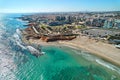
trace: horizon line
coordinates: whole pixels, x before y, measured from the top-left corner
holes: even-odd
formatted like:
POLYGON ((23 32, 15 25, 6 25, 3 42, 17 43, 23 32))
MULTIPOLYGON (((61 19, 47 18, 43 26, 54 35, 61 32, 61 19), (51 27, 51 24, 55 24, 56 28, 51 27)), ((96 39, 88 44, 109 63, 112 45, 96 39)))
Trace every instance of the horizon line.
POLYGON ((80 13, 84 12, 83 13, 96 12, 120 12, 119 10, 115 10, 111 11, 109 10, 107 11, 47 11, 35 12, 0 12, 0 14, 15 13, 71 13, 74 12, 72 13, 78 12, 82 12, 80 13))

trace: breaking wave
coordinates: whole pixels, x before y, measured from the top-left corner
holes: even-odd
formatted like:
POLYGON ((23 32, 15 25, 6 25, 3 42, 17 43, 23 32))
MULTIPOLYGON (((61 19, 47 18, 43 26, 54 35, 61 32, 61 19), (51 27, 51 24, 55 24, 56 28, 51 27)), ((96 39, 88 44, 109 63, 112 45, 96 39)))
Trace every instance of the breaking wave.
POLYGON ((14 32, 15 26, 17 26, 17 24, 15 25, 11 25, 14 23, 14 19, 10 18, 6 19, 7 18, 3 19, 5 18, 1 19, 0 20, 0 80, 18 80, 15 74, 16 74, 16 73, 18 66, 18 65, 23 64, 23 60, 24 62, 26 58, 27 60, 27 57, 19 51, 16 53, 16 51, 11 48, 16 48, 15 44, 16 45, 18 45, 24 49, 25 49, 24 45, 22 45, 22 43, 20 39, 20 30, 18 29, 17 28, 15 34, 13 34, 13 35, 12 37, 12 33, 15 33, 14 32), (9 25, 9 19, 10 21, 12 20, 11 24, 9 25), (8 27, 12 28, 10 30, 8 27), (13 32, 11 31, 12 30, 13 30, 13 32))
POLYGON ((99 63, 99 64, 104 66, 110 69, 119 73, 120 75, 120 69, 117 67, 111 64, 99 59, 96 59, 96 62, 99 63))
POLYGON ((99 58, 93 55, 91 55, 87 52, 83 51, 78 51, 80 52, 73 50, 75 53, 80 55, 86 59, 86 60, 93 61, 94 63, 94 61, 101 65, 114 71, 115 71, 120 74, 120 68, 117 67, 107 62, 106 62, 99 58))
MULTIPOLYGON (((93 73, 99 73, 103 75, 103 76, 98 75, 98 78, 95 79, 101 78, 99 79, 102 80, 107 79, 110 80, 106 75, 104 79, 103 79, 104 75, 103 73, 107 71, 101 71, 101 69, 103 66, 109 68, 109 70, 114 71, 120 72, 120 69, 113 66, 114 65, 109 64, 94 56, 90 55, 86 52, 82 51, 78 51, 76 50, 70 49, 71 51, 73 50, 75 54, 76 53, 81 55, 80 56, 79 58, 81 58, 82 62, 86 59, 86 62, 88 62, 84 65, 81 64, 76 61, 77 60, 76 58, 75 60, 76 55, 72 54, 72 56, 66 53, 67 51, 62 50, 62 48, 59 49, 55 47, 43 47, 41 52, 44 54, 46 53, 47 54, 39 58, 33 57, 35 56, 30 55, 30 52, 40 52, 40 50, 34 45, 28 45, 23 43, 21 39, 21 33, 20 28, 22 28, 23 27, 21 23, 13 19, 9 18, 4 22, 8 22, 6 23, 2 23, 5 21, 0 21, 0 80, 68 80, 72 79, 74 75, 76 77, 78 74, 78 78, 86 78, 86 76, 93 77, 91 76, 97 77, 96 75, 92 74, 93 73), (90 66, 85 66, 90 62, 95 62, 95 64, 100 65, 96 68, 101 68, 99 69, 94 70, 96 67, 92 67, 88 68, 90 66), (79 72, 80 70, 81 74, 79 76, 79 72), (91 75, 87 74, 88 73, 89 73, 91 72, 91 75), (72 74, 70 73, 73 72, 72 74), (10 23, 9 21, 10 19, 10 23), (73 57, 74 55, 75 57, 73 57), (98 63, 100 64, 97 64, 98 63), (81 67, 82 66, 84 67, 81 67)), ((79 79, 75 78, 78 80, 81 80, 79 79)), ((117 75, 113 76, 114 77, 117 75)), ((115 78, 118 79, 120 78, 115 78)))
POLYGON ((13 36, 17 45, 19 46, 23 49, 27 49, 24 45, 20 37, 21 33, 19 29, 16 29, 16 32, 13 36))
POLYGON ((30 45, 26 45, 22 42, 21 37, 21 33, 20 29, 16 29, 16 31, 13 36, 14 38, 14 40, 16 44, 17 45, 24 50, 28 50, 29 51, 33 54, 37 55, 38 54, 42 54, 44 53, 40 51, 36 48, 39 47, 38 45, 35 49, 35 47, 30 45))
MULTIPOLYGON (((15 53, 12 51, 11 51, 9 46, 4 46, 7 44, 3 44, 8 42, 5 41, 4 43, 3 40, 0 40, 0 80, 16 80, 16 75, 15 77, 14 73, 16 69, 16 64, 14 64, 14 57, 15 53)), ((4 30, 0 28, 0 32, 1 34, 0 35, 2 39, 2 35, 4 32, 4 30)))

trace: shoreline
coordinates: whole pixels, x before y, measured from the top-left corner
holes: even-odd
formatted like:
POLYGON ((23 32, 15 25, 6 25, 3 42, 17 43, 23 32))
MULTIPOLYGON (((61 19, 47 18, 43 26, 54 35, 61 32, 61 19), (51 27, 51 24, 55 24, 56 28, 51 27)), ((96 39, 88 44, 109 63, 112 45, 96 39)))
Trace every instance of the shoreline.
POLYGON ((85 36, 81 36, 80 38, 77 38, 73 40, 69 41, 62 41, 48 42, 43 42, 43 41, 39 39, 40 40, 30 39, 29 42, 31 44, 37 44, 43 46, 47 46, 51 45, 55 46, 53 45, 60 46, 67 46, 73 48, 80 49, 90 53, 91 54, 101 58, 102 59, 115 65, 119 67, 120 67, 120 61, 119 63, 120 59, 120 49, 115 48, 114 45, 113 45, 106 43, 100 42, 102 41, 97 42, 94 40, 92 40, 85 36))
POLYGON ((68 43, 70 42, 60 42, 60 44, 64 44, 64 46, 66 46, 76 49, 80 49, 85 51, 89 53, 90 54, 94 55, 102 59, 103 60, 104 60, 113 64, 119 67, 120 67, 120 64, 115 61, 111 60, 112 59, 102 54, 95 52, 92 50, 78 46, 79 45, 68 43))
POLYGON ((101 42, 92 43, 94 44, 92 45, 96 44, 105 45, 104 47, 108 46, 106 47, 109 47, 105 49, 109 52, 105 53, 107 51, 103 50, 97 50, 95 49, 100 49, 99 45, 98 47, 93 46, 95 47, 92 46, 91 48, 89 47, 93 44, 90 45, 89 43, 90 46, 87 46, 87 43, 83 44, 81 44, 83 43, 79 44, 80 40, 79 42, 75 42, 77 41, 75 40, 72 41, 59 41, 59 45, 60 44, 66 45, 72 48, 75 48, 83 50, 90 53, 91 54, 96 56, 102 59, 103 60, 104 60, 111 63, 116 66, 120 67, 120 61, 119 63, 120 59, 120 49, 114 48, 114 46, 113 45, 101 42), (107 49, 110 48, 112 49, 107 49), (113 52, 114 49, 114 54, 113 52), (119 53, 116 53, 117 52, 119 53))
POLYGON ((115 46, 111 44, 106 43, 99 41, 93 40, 95 39, 89 39, 89 37, 85 36, 79 36, 72 40, 62 40, 50 42, 46 42, 40 39, 31 39, 27 40, 25 36, 26 36, 24 31, 22 31, 22 41, 27 44, 35 44, 43 46, 47 46, 51 45, 55 46, 53 45, 62 46, 64 45, 65 47, 66 45, 72 48, 75 48, 83 50, 89 52, 89 53, 99 57, 104 60, 113 64, 120 67, 120 61, 119 63, 120 59, 120 49, 115 48, 115 46))

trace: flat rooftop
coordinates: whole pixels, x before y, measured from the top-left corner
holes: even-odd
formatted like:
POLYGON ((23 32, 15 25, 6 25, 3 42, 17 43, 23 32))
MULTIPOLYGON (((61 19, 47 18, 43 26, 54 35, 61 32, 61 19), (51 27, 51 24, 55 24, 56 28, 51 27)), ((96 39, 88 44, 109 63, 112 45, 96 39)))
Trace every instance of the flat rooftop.
POLYGON ((85 30, 84 29, 83 34, 87 34, 95 37, 99 36, 103 37, 107 35, 111 35, 120 34, 120 31, 113 31, 115 30, 111 31, 113 30, 100 29, 87 29, 89 30, 85 30))

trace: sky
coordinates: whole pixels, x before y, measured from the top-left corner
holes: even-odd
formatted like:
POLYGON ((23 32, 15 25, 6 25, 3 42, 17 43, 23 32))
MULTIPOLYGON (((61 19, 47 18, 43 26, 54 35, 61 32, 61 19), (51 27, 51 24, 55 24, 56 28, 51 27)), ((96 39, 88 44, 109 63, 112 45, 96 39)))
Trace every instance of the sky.
POLYGON ((0 13, 22 13, 37 12, 69 12, 84 11, 120 11, 120 0, 0 0, 0 13))

